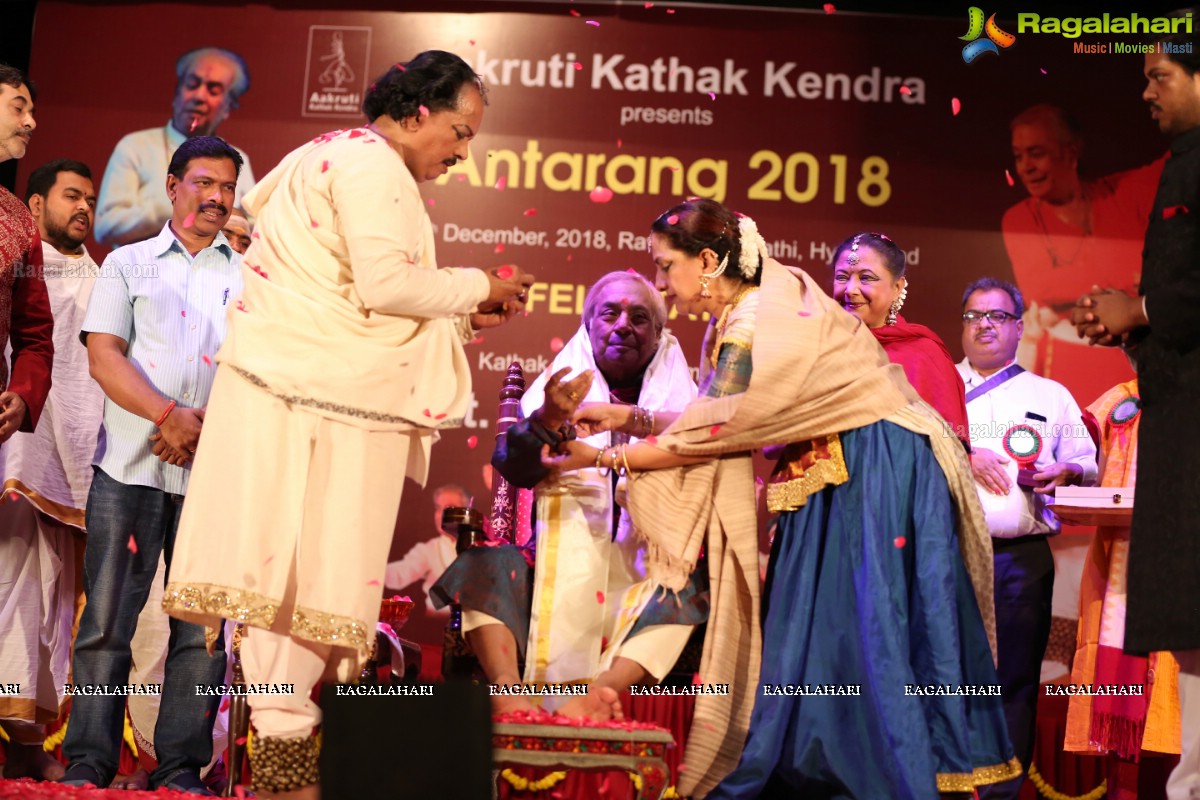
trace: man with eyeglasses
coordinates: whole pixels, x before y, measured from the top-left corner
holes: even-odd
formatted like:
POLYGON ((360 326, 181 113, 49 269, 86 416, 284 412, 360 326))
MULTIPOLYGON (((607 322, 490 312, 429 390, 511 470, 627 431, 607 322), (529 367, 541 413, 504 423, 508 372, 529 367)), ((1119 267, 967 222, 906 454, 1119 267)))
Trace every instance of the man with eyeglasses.
MULTIPOLYGON (((1065 386, 1022 369, 1016 362, 1017 347, 1023 331, 1024 298, 1014 285, 988 277, 972 282, 964 291, 962 344, 966 357, 957 367, 965 385, 972 451, 971 464, 993 542, 998 669, 1010 738, 1024 769, 1028 770, 1032 754, 1042 658, 1050 635, 1054 564, 1048 537, 1059 532, 1061 523, 1046 507, 1058 485, 1094 483, 1097 475, 1096 448, 1083 423, 1080 409, 1065 386)), ((981 798, 1017 798, 1024 777, 980 789, 981 798)))

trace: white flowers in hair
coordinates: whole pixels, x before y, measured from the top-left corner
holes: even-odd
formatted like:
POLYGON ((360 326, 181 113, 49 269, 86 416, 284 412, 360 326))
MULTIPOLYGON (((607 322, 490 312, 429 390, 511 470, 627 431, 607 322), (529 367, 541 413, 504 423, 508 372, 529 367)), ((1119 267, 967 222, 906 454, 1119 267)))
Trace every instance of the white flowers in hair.
POLYGON ((745 278, 752 279, 758 269, 760 256, 763 261, 769 257, 766 242, 760 234, 754 220, 749 216, 741 215, 738 221, 740 253, 738 267, 740 272, 745 278))

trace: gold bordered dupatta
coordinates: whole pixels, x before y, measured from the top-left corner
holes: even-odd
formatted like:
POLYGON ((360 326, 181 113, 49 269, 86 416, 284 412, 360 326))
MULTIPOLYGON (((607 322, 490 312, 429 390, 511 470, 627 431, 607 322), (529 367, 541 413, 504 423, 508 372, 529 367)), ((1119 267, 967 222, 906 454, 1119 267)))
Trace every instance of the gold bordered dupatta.
POLYGON ((891 364, 869 329, 856 317, 845 312, 805 273, 770 260, 765 263, 752 348, 753 372, 746 393, 696 400, 658 440, 657 447, 680 454, 714 456, 716 460, 693 466, 634 473, 629 482, 629 509, 636 527, 648 538, 649 577, 674 591, 681 590, 706 545, 712 599, 700 675, 704 682, 730 684, 729 696, 699 696, 685 756, 689 768, 678 786, 683 795, 703 796, 736 766, 744 743, 758 683, 761 654, 757 536, 752 465, 747 452, 767 445, 801 441, 857 428, 885 419, 927 436, 950 485, 959 514, 960 543, 995 654, 991 544, 962 446, 944 436, 945 422, 915 394, 900 366, 891 364))

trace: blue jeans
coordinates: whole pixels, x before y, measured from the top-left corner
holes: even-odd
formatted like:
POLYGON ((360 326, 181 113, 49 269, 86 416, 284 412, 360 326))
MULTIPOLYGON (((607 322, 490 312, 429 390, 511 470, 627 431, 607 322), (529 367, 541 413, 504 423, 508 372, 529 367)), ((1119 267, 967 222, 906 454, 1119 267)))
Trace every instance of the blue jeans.
MULTIPOLYGON (((73 682, 81 686, 125 686, 131 666, 130 643, 156 573, 160 553, 165 552, 168 574, 183 498, 150 487, 121 484, 96 467, 86 507, 87 540, 84 561, 85 606, 73 652, 73 682), (129 546, 131 536, 136 544, 136 553, 129 546)), ((172 618, 162 695, 154 742, 158 765, 151 778, 153 787, 164 786, 185 770, 198 772, 212 759, 213 725, 220 697, 197 694, 195 686, 222 684, 227 664, 221 640, 211 657, 206 650, 204 627, 172 618)), ((68 730, 63 749, 71 765, 82 764, 97 771, 105 787, 116 774, 125 713, 126 697, 78 694, 73 698, 68 730)))

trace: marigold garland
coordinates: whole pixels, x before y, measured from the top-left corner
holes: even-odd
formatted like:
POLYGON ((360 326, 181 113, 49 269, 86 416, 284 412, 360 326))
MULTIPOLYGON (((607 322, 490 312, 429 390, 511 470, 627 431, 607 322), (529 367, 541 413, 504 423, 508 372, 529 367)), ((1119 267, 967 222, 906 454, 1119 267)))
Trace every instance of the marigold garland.
MULTIPOLYGON (((547 791, 555 786, 567 777, 567 771, 560 771, 552 772, 540 779, 530 780, 517 774, 510 769, 506 768, 500 772, 500 776, 510 784, 515 790, 523 792, 540 792, 547 791)), ((636 790, 640 792, 642 788, 642 778, 637 772, 627 772, 630 780, 636 790)), ((667 788, 663 796, 663 800, 679 800, 681 797, 673 786, 667 788)))
POLYGON ((1031 763, 1028 772, 1028 777, 1042 795, 1050 800, 1099 800, 1107 793, 1107 780, 1102 781, 1095 789, 1085 794, 1074 796, 1063 793, 1056 790, 1048 784, 1038 771, 1035 765, 1031 763))

